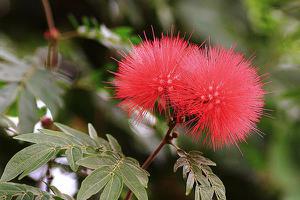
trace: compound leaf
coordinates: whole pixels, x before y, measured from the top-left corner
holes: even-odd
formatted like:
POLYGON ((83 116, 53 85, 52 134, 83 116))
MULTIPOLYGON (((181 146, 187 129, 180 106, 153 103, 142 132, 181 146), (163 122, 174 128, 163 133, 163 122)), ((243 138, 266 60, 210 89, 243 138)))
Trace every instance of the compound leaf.
POLYGON ((88 176, 85 179, 82 183, 78 193, 77 195, 77 199, 80 200, 85 200, 89 198, 93 195, 99 192, 110 180, 112 175, 110 172, 111 171, 109 167, 103 167, 98 169, 97 169, 94 171, 88 176))
POLYGON ((117 175, 113 175, 108 183, 105 187, 102 193, 101 192, 100 200, 118 200, 119 197, 122 191, 123 185, 122 179, 118 176, 117 175))
POLYGON ((17 83, 11 83, 4 86, 0 89, 0 111, 1 113, 5 111, 7 107, 11 105, 17 97, 18 85, 17 83))
POLYGON ((71 146, 71 147, 67 149, 65 153, 66 153, 66 156, 71 169, 75 172, 77 171, 79 166, 75 163, 83 157, 83 153, 82 151, 79 147, 75 146, 71 146))
POLYGON ((25 133, 29 133, 33 131, 34 126, 39 120, 38 110, 35 97, 25 88, 25 89, 20 92, 20 95, 18 103, 19 111, 19 121, 18 128, 20 132, 25 133))
POLYGON ((19 177, 21 178, 25 176, 31 172, 45 164, 55 156, 57 152, 56 148, 50 145, 44 144, 35 144, 25 148, 14 155, 7 164, 5 168, 1 178, 0 181, 9 181, 21 174, 23 174, 19 177))
POLYGON ((212 171, 209 166, 215 166, 216 164, 210 160, 204 157, 201 152, 196 151, 192 151, 187 153, 182 150, 178 152, 179 157, 174 166, 174 173, 178 168, 183 167, 183 175, 185 179, 187 175, 186 190, 186 196, 190 193, 195 184, 195 200, 212 200, 214 196, 219 200, 226 200, 225 188, 222 182, 212 171))

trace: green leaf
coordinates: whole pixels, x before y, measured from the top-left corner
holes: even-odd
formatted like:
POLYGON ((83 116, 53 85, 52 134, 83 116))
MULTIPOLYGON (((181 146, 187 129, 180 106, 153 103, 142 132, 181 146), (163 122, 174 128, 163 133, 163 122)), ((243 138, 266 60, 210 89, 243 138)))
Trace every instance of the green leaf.
POLYGON ((105 139, 98 137, 97 133, 95 129, 92 124, 89 123, 88 126, 89 134, 91 138, 95 141, 98 147, 101 147, 105 149, 109 150, 111 149, 109 144, 105 139))
POLYGON ((189 174, 190 168, 188 165, 189 164, 183 166, 183 174, 182 174, 184 179, 188 178, 187 177, 188 172, 189 174))
POLYGON ((70 148, 66 150, 66 156, 71 169, 75 172, 77 171, 79 166, 75 163, 83 157, 83 155, 82 151, 79 147, 73 146, 70 147, 70 148))
POLYGON ((122 191, 123 185, 122 179, 118 176, 117 175, 113 175, 108 183, 105 187, 102 193, 101 192, 100 200, 118 200, 119 197, 122 191))
MULTIPOLYGON (((104 188, 105 193, 101 196, 105 199, 113 198, 118 198, 124 184, 130 189, 139 200, 144 199, 148 199, 145 188, 147 187, 149 173, 140 167, 138 161, 130 157, 126 158, 121 152, 121 148, 116 139, 109 135, 107 136, 108 142, 103 139, 106 144, 110 146, 109 149, 105 148, 99 148, 95 141, 86 134, 61 124, 55 123, 63 132, 44 129, 39 130, 41 133, 32 133, 16 136, 15 139, 36 143, 18 152, 8 163, 2 176, 1 181, 7 181, 12 179, 21 174, 20 179, 50 160, 55 156, 59 150, 66 150, 65 154, 72 170, 76 171, 79 165, 96 170, 83 181, 77 197, 82 200, 86 199, 100 191, 104 188)), ((90 125, 89 132, 93 131, 90 125)), ((57 196, 56 199, 61 199, 61 196, 57 196)), ((92 135, 96 136, 94 132, 92 135)))
POLYGON ((129 166, 131 168, 133 175, 134 173, 142 185, 146 188, 147 188, 148 182, 149 181, 148 176, 150 176, 150 174, 145 170, 141 168, 136 160, 134 158, 134 162, 131 161, 133 161, 132 158, 126 158, 124 162, 125 162, 125 164, 129 166))
POLYGON ((106 134, 106 136, 109 142, 111 149, 116 152, 122 152, 122 151, 121 147, 117 141, 112 135, 108 134, 106 134))
POLYGON ((34 196, 33 193, 29 192, 25 193, 22 194, 17 196, 16 200, 34 200, 34 196))
POLYGON ((200 197, 201 195, 201 200, 208 200, 213 199, 214 191, 211 187, 208 187, 200 186, 196 189, 199 189, 200 197))
POLYGON ((28 68, 20 65, 18 65, 18 66, 14 64, 10 63, 0 63, 0 80, 6 82, 16 82, 20 81, 23 77, 27 69, 28 68))
POLYGON ((202 156, 202 153, 198 151, 192 151, 188 153, 190 154, 189 155, 193 158, 194 161, 198 162, 199 165, 205 165, 212 166, 216 166, 216 163, 215 163, 209 159, 202 156))
POLYGON ((6 63, 10 63, 18 65, 22 65, 23 64, 22 61, 21 61, 10 52, 6 49, 5 50, 2 46, 0 49, 0 60, 1 62, 5 61, 6 63))
POLYGON ((19 121, 18 128, 20 132, 25 133, 29 133, 33 131, 34 126, 39 120, 38 110, 36 102, 36 100, 32 94, 26 89, 25 89, 21 91, 18 104, 19 110, 19 121))
POLYGON ((96 131, 92 124, 88 123, 88 128, 90 137, 95 140, 96 138, 97 140, 98 136, 96 131))
POLYGON ((68 142, 63 140, 59 137, 54 136, 50 135, 48 135, 41 133, 29 133, 27 134, 22 134, 14 137, 14 139, 15 139, 28 142, 42 144, 46 143, 55 145, 56 146, 64 146, 69 144, 68 142))
POLYGON ((17 128, 14 122, 11 120, 6 116, 2 114, 0 114, 0 127, 2 127, 6 129, 11 127, 12 128, 16 130, 17 128))
POLYGON ((79 26, 78 22, 75 17, 74 15, 68 15, 68 18, 70 22, 73 27, 73 28, 77 28, 79 26))
POLYGON ((20 81, 23 77, 25 73, 28 69, 29 67, 27 66, 21 61, 11 53, 6 50, 2 48, 0 48, 0 80, 6 82, 16 82, 20 81))
POLYGON ((190 172, 187 179, 186 186, 186 193, 184 194, 189 195, 191 191, 193 188, 195 180, 194 174, 191 172, 190 172))
MULTIPOLYGON (((122 182, 122 184, 120 187, 124 184, 131 190, 132 190, 134 194, 139 200, 141 199, 145 200, 148 199, 147 194, 145 189, 147 186, 149 173, 140 167, 138 162, 134 159, 125 157, 119 153, 111 151, 105 151, 100 154, 86 157, 78 161, 77 164, 81 165, 88 168, 95 169, 95 171, 103 170, 107 170, 110 175, 111 173, 110 182, 113 176, 118 176, 122 182)), ((115 186, 106 186, 106 190, 101 193, 103 199, 107 194, 102 194, 107 191, 109 187, 115 188, 115 186)), ((109 195, 117 196, 118 192, 116 191, 111 191, 114 193, 109 195)), ((97 191, 93 190, 94 194, 100 191, 102 189, 98 189, 97 191)), ((123 188, 119 188, 120 191, 123 188)), ((118 183, 113 183, 116 184, 118 183)))
POLYGON ((182 150, 176 152, 180 157, 176 162, 174 166, 174 173, 179 167, 183 167, 183 175, 185 179, 187 175, 186 190, 186 196, 190 193, 195 184, 195 200, 212 200, 215 194, 218 200, 226 200, 225 188, 222 182, 212 171, 209 166, 215 166, 215 163, 208 159, 203 156, 201 152, 196 151, 192 151, 187 153, 182 150))
POLYGON ((94 139, 97 144, 97 146, 104 149, 105 150, 112 150, 110 146, 109 142, 104 139, 100 137, 96 137, 98 138, 94 139))
POLYGON ((77 27, 77 31, 80 36, 89 39, 93 39, 100 43, 108 48, 117 49, 129 50, 131 48, 131 44, 129 40, 129 39, 134 38, 134 35, 127 35, 129 34, 128 30, 124 29, 121 29, 114 31, 110 29, 104 25, 103 24, 99 26, 99 23, 92 19, 90 19, 86 17, 85 16, 82 20, 82 25, 78 26, 77 27), (126 35, 128 36, 130 37, 126 37, 126 35))
POLYGON ((111 166, 115 164, 116 163, 116 159, 110 156, 106 156, 94 155, 93 156, 89 156, 81 159, 78 161, 77 160, 77 164, 91 169, 96 169, 105 166, 111 166))
POLYGON ((126 163, 139 167, 140 166, 139 162, 135 159, 131 157, 126 157, 126 161, 125 159, 126 163))
POLYGON ((9 183, 4 183, 0 182, 0 194, 3 193, 5 193, 11 195, 16 193, 20 193, 24 190, 21 187, 15 184, 9 183))
POLYGON ((47 147, 43 151, 39 152, 36 152, 33 159, 32 159, 30 164, 26 166, 26 168, 20 176, 19 179, 21 179, 28 175, 30 173, 42 166, 46 164, 52 159, 55 157, 58 152, 58 151, 55 147, 51 146, 47 147))
POLYGON ((210 182, 211 182, 213 188, 215 192, 216 196, 218 200, 226 200, 225 188, 222 182, 215 174, 211 173, 210 173, 208 177, 210 182))
POLYGON ((83 152, 86 154, 90 155, 94 155, 98 153, 99 153, 98 149, 90 146, 82 146, 86 148, 83 148, 83 152))
POLYGON ((193 171, 196 173, 196 177, 195 177, 198 183, 203 187, 208 188, 212 188, 211 184, 210 183, 208 178, 202 174, 201 169, 198 170, 197 168, 193 167, 193 171))
POLYGON ((52 185, 50 186, 49 186, 51 190, 56 196, 57 197, 58 197, 64 200, 74 200, 74 198, 70 196, 59 191, 59 189, 52 185))
POLYGON ((59 123, 55 123, 56 126, 66 134, 74 137, 78 139, 83 143, 81 144, 84 144, 88 146, 97 146, 95 142, 96 141, 94 141, 86 134, 82 132, 75 129, 69 127, 65 125, 59 123))
POLYGON ((28 62, 28 59, 19 59, 1 47, 0 48, 0 81, 4 81, 7 84, 0 89, 0 113, 7 112, 16 116, 16 112, 18 113, 19 119, 19 129, 23 132, 32 132, 33 127, 39 118, 40 110, 36 108, 36 103, 35 99, 39 99, 43 101, 50 110, 53 116, 55 116, 58 110, 63 104, 62 98, 63 90, 58 84, 53 75, 50 71, 37 67, 35 62, 28 62), (15 102, 18 92, 21 92, 19 102, 15 102), (18 106, 19 110, 16 109, 18 106))
POLYGON ((50 187, 48 184, 48 186, 50 189, 56 196, 60 197, 64 194, 60 192, 59 189, 52 185, 50 187))
POLYGON ((113 29, 114 32, 119 35, 123 38, 127 38, 130 37, 131 33, 132 35, 133 29, 131 27, 123 26, 122 27, 118 27, 113 29))
POLYGON ((185 166, 183 165, 188 165, 188 163, 186 159, 187 158, 182 158, 182 157, 178 159, 177 160, 174 165, 174 171, 175 173, 178 169, 179 168, 185 166))
POLYGON ((18 90, 18 84, 16 83, 11 83, 6 85, 1 88, 0 89, 0 113, 4 112, 8 106, 9 106, 13 103, 16 98, 18 90))
POLYGON ((200 197, 200 189, 198 185, 196 183, 195 192, 195 200, 201 200, 200 197))
POLYGON ((31 93, 37 98, 41 99, 46 105, 50 110, 54 117, 57 113, 59 108, 62 107, 63 103, 62 98, 63 91, 59 86, 54 78, 50 72, 45 70, 37 69, 31 77, 26 82, 26 86, 31 93))
POLYGON ((187 155, 187 154, 184 150, 180 149, 179 150, 178 148, 177 153, 180 157, 186 157, 187 155))
POLYGON ((139 180, 134 172, 130 166, 126 165, 122 165, 116 173, 120 175, 122 177, 123 181, 126 185, 133 193, 137 198, 139 200, 147 200, 148 198, 147 193, 144 187, 139 180))
POLYGON ((216 196, 218 200, 226 200, 226 197, 225 190, 222 189, 218 187, 215 187, 214 189, 216 196))
POLYGON ((64 133, 59 131, 55 131, 46 129, 43 129, 39 130, 39 131, 47 135, 52 136, 59 138, 60 138, 60 140, 64 141, 69 145, 77 145, 81 146, 84 144, 80 141, 81 140, 71 135, 68 135, 64 133))
POLYGON ((6 200, 12 199, 12 197, 16 197, 18 199, 28 199, 32 200, 36 199, 45 200, 53 200, 53 198, 49 193, 41 191, 39 188, 37 188, 30 186, 22 184, 13 183, 9 182, 10 183, 4 182, 0 182, 0 199, 2 199, 2 198, 6 200))
POLYGON ((82 183, 78 193, 77 196, 77 200, 85 200, 89 198, 93 195, 99 192, 110 180, 112 175, 110 172, 111 171, 109 167, 104 167, 97 169, 90 174, 90 175, 86 177, 82 183))
POLYGON ((5 168, 1 178, 0 181, 9 181, 21 174, 20 178, 21 178, 27 175, 31 172, 45 164, 50 160, 56 155, 57 151, 53 146, 45 144, 35 144, 25 148, 14 155, 7 164, 5 168))

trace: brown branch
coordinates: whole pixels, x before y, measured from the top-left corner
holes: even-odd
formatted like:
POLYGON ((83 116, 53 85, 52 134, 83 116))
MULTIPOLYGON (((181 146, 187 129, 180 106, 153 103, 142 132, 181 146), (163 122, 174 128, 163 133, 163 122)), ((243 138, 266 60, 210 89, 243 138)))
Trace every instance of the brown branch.
MULTIPOLYGON (((169 128, 165 136, 161 141, 159 145, 157 147, 152 153, 146 160, 143 164, 142 167, 143 169, 147 169, 152 162, 154 161, 158 154, 164 146, 166 144, 172 144, 172 142, 171 141, 179 135, 175 134, 172 134, 172 132, 176 125, 176 122, 172 120, 169 123, 169 128)), ((129 190, 124 200, 130 200, 132 196, 132 191, 129 190)))
POLYGON ((52 11, 48 0, 42 0, 43 5, 47 21, 48 27, 50 31, 55 29, 55 25, 54 23, 52 11))
POLYGON ((80 36, 78 32, 76 31, 71 31, 67 32, 64 32, 60 34, 60 38, 58 39, 63 40, 64 40, 76 37, 79 37, 80 36))

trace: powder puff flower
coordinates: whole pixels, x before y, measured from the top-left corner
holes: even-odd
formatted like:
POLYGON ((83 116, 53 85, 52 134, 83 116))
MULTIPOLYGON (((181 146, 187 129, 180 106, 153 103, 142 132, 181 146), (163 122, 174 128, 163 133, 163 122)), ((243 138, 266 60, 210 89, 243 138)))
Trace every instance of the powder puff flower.
POLYGON ((248 134, 252 131, 257 131, 255 126, 262 114, 264 102, 263 99, 264 92, 262 88, 262 83, 256 69, 252 65, 249 60, 245 59, 242 54, 237 53, 232 49, 226 49, 219 47, 211 47, 199 51, 183 61, 183 65, 187 69, 191 69, 181 77, 182 85, 176 89, 170 98, 180 109, 180 113, 185 116, 187 120, 185 124, 190 128, 190 132, 196 137, 206 136, 204 140, 215 148, 228 144, 232 144, 245 139, 248 134))
POLYGON ((119 62, 119 68, 115 78, 114 85, 116 89, 116 97, 122 99, 121 106, 127 110, 131 114, 135 111, 139 111, 138 117, 144 116, 147 111, 154 111, 156 106, 160 112, 166 109, 170 103, 169 100, 169 94, 173 92, 174 88, 179 84, 179 80, 182 72, 181 65, 181 61, 188 55, 192 48, 187 42, 178 36, 174 37, 162 36, 161 40, 156 37, 153 41, 147 40, 138 45, 133 47, 132 51, 119 62))

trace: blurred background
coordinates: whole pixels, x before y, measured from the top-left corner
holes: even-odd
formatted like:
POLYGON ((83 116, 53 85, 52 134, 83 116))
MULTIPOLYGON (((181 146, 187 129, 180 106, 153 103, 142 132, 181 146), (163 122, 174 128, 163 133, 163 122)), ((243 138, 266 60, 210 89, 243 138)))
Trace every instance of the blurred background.
MULTIPOLYGON (((118 101, 111 98, 114 90, 106 83, 113 80, 113 75, 108 71, 117 71, 117 62, 110 57, 119 58, 118 50, 127 51, 130 47, 129 39, 134 44, 140 42, 139 34, 143 39, 143 30, 151 38, 151 25, 157 35, 169 32, 172 27, 187 37, 191 34, 191 42, 200 43, 208 39, 211 44, 221 44, 227 47, 234 45, 248 57, 253 58, 254 64, 258 67, 261 74, 267 74, 265 89, 268 93, 266 97, 265 115, 258 126, 263 133, 263 137, 253 133, 245 143, 239 144, 240 151, 234 145, 215 152, 194 141, 183 134, 177 140, 178 145, 184 149, 197 149, 204 152, 204 155, 217 163, 213 170, 221 178, 226 188, 226 192, 228 200, 300 200, 300 24, 300 0, 294 0, 50 0, 56 27, 67 38, 50 47, 58 48, 58 68, 55 73, 66 82, 62 97, 63 106, 59 108, 55 116, 41 106, 39 115, 42 119, 54 117, 54 120, 85 131, 88 122, 93 123, 100 135, 111 134, 119 140, 126 155, 134 157, 143 162, 149 153, 157 146, 167 127, 163 119, 153 117, 139 125, 134 124, 117 106, 118 101)), ((14 52, 14 55, 27 62, 35 62, 44 57, 49 42, 45 33, 48 29, 42 2, 38 0, 19 1, 15 0, 0 0, 0 46, 14 52)), ((151 174, 148 193, 152 200, 170 199, 175 200, 193 199, 193 195, 185 196, 185 185, 180 172, 173 173, 173 165, 176 159, 176 153, 166 147, 149 170, 151 174)), ((54 178, 52 183, 62 191, 72 195, 76 193, 80 179, 66 169, 57 167, 51 170, 54 178)), ((18 151, 27 145, 14 140, 2 130, 0 136, 0 172, 2 172, 8 160, 18 151)), ((42 169, 22 181, 34 185, 40 184, 46 169, 42 169)), ((17 103, 12 102, 10 107, 4 111, 13 121, 18 122, 17 103)), ((42 126, 40 121, 34 128, 42 126)))

